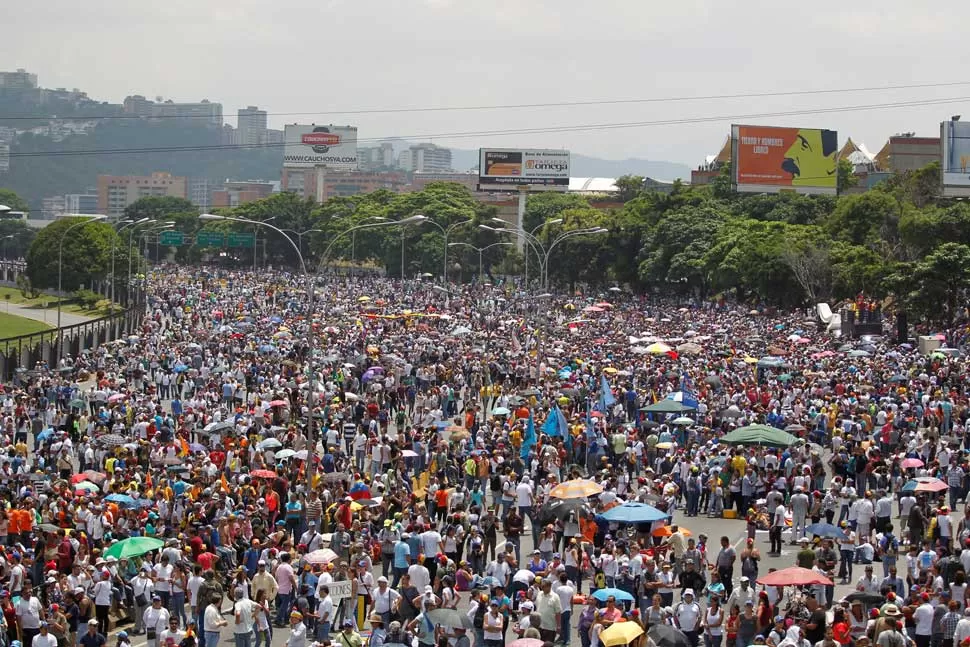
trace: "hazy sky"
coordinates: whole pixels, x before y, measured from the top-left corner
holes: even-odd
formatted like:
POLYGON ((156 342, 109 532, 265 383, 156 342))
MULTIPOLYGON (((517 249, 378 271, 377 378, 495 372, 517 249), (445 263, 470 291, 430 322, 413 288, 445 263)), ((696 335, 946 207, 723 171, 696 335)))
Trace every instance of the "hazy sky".
POLYGON ((889 135, 905 131, 938 136, 938 122, 960 112, 970 117, 970 102, 773 117, 756 115, 853 106, 970 97, 970 85, 916 89, 570 107, 379 114, 335 114, 337 110, 440 107, 658 98, 870 87, 969 81, 966 25, 970 23, 970 2, 897 0, 841 2, 822 0, 794 4, 764 1, 558 0, 163 0, 159 2, 46 0, 4 3, 0 33, 0 69, 26 68, 39 75, 42 87, 79 87, 95 98, 120 103, 127 94, 222 102, 232 122, 237 109, 253 103, 271 112, 270 126, 299 122, 357 124, 361 141, 399 135, 464 148, 491 146, 567 147, 575 152, 610 158, 638 157, 696 164, 720 147, 732 122, 833 128, 877 151, 889 135), (713 118, 718 121, 603 130, 502 135, 495 131, 713 118), (315 116, 278 114, 288 112, 320 113, 315 116))

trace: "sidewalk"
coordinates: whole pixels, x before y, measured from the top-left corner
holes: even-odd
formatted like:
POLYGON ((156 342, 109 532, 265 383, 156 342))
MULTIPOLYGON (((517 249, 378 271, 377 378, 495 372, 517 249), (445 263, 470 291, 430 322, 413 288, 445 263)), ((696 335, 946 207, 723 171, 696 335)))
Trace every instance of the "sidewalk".
MULTIPOLYGON (((41 309, 13 304, 0 302, 0 311, 8 314, 38 321, 42 321, 48 324, 52 327, 56 327, 57 323, 57 308, 41 309)), ((61 326, 65 327, 86 322, 93 318, 85 315, 62 311, 61 316, 61 326)))

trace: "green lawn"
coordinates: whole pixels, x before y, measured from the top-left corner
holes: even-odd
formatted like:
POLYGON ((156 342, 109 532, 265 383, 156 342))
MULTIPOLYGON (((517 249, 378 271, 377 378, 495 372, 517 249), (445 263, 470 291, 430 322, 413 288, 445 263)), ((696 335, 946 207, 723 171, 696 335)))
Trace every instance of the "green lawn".
POLYGON ((0 339, 21 336, 51 329, 53 327, 43 322, 13 315, 0 311, 0 339))
MULTIPOLYGON (((56 308, 59 300, 56 296, 45 294, 33 299, 24 297, 19 289, 8 287, 0 287, 0 306, 6 302, 12 304, 35 309, 56 308)), ((89 310, 84 308, 79 304, 73 301, 71 297, 64 297, 61 301, 61 311, 93 317, 99 317, 108 314, 107 310, 95 309, 89 310)))

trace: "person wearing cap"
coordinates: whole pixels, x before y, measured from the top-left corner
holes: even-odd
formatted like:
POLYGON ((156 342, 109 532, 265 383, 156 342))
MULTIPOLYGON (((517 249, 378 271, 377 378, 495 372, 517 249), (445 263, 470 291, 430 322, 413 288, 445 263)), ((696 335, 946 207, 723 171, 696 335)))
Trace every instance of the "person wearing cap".
MULTIPOLYGON (((80 636, 78 642, 81 647, 104 647, 107 641, 106 637, 98 631, 98 620, 93 618, 87 621, 86 632, 80 636)), ((29 643, 24 643, 25 647, 29 647, 29 643)))
POLYGON ((292 566, 290 553, 284 551, 280 556, 280 564, 276 567, 275 577, 277 584, 277 609, 276 626, 281 628, 287 625, 286 621, 292 606, 297 584, 296 574, 292 566))
POLYGON ((116 638, 117 638, 116 647, 131 647, 131 644, 128 632, 124 631, 119 631, 116 638))
POLYGON ((39 627, 39 633, 33 637, 31 647, 57 647, 57 639, 50 631, 50 627, 48 621, 41 621, 39 627))
POLYGON ((505 623, 503 615, 499 610, 499 602, 494 599, 489 602, 489 607, 483 618, 483 634, 486 647, 503 647, 505 643, 504 634, 504 629, 505 623))
POLYGON ((307 642, 306 638, 307 634, 307 628, 303 620, 303 614, 295 610, 290 613, 289 622, 290 633, 285 642, 286 647, 306 647, 307 642))
POLYGON ((99 579, 95 584, 91 594, 95 604, 96 616, 99 622, 99 632, 105 635, 108 633, 109 617, 108 617, 112 602, 112 588, 111 575, 107 568, 101 570, 101 575, 99 579))
POLYGON ((254 599, 259 591, 264 591, 267 601, 271 602, 276 599, 278 592, 278 586, 277 581, 268 571, 266 560, 260 559, 257 563, 257 570, 250 583, 251 591, 254 599))
POLYGON ((855 587, 857 591, 874 594, 879 594, 880 587, 879 582, 875 577, 873 572, 874 570, 872 564, 865 564, 865 575, 859 579, 855 587))
POLYGON ((362 647, 363 641, 361 636, 355 629, 354 620, 347 619, 343 621, 341 630, 330 643, 334 644, 338 644, 342 647, 362 647))
POLYGON ((152 596, 152 604, 145 611, 143 615, 143 621, 146 631, 146 635, 148 647, 159 647, 162 643, 159 642, 159 636, 168 626, 171 615, 168 609, 164 608, 162 604, 162 598, 158 595, 152 596))
POLYGON ((131 580, 132 592, 134 604, 135 622, 135 627, 131 634, 136 635, 140 635, 144 633, 145 629, 143 618, 144 612, 151 604, 151 600, 154 595, 154 584, 149 575, 151 571, 151 567, 145 564, 131 580))
POLYGON ((742 613, 745 605, 750 601, 753 605, 756 598, 756 592, 750 584, 750 578, 743 575, 740 579, 740 586, 732 591, 728 598, 727 602, 724 606, 726 614, 730 615, 735 607, 742 613))
POLYGON ((410 547, 407 540, 410 536, 407 532, 399 534, 394 544, 393 549, 392 561, 393 581, 391 585, 392 590, 397 588, 402 576, 406 573, 412 561, 411 556, 410 547))
POLYGON ((915 623, 913 638, 918 647, 928 647, 931 643, 934 627, 934 608, 930 602, 930 594, 926 592, 922 592, 919 597, 920 603, 913 613, 913 619, 915 623))

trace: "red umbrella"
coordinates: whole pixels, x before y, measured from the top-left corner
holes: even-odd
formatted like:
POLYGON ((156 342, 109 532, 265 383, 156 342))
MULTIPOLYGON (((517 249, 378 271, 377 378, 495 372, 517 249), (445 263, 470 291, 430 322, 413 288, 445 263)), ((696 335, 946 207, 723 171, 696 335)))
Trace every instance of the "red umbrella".
POLYGON ((922 467, 924 463, 921 459, 915 458, 907 458, 900 462, 900 466, 905 469, 910 468, 915 468, 922 467))
POLYGON ((251 476, 256 478, 273 479, 277 478, 277 475, 275 471, 264 469, 258 469, 251 472, 251 476))
POLYGON ((283 400, 274 400, 269 403, 271 407, 288 407, 288 402, 287 402, 283 400))
POLYGON ((605 417, 603 413, 599 411, 594 411, 590 413, 590 417, 593 418, 601 418, 605 417))
POLYGON ((935 493, 945 491, 948 489, 948 485, 940 479, 929 477, 915 479, 917 480, 917 484, 914 490, 916 492, 928 492, 935 493))
POLYGON ((825 585, 834 585, 831 580, 813 570, 795 566, 769 573, 762 577, 757 579, 757 583, 767 586, 795 586, 820 584, 825 585))

